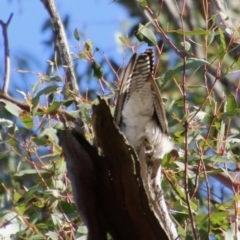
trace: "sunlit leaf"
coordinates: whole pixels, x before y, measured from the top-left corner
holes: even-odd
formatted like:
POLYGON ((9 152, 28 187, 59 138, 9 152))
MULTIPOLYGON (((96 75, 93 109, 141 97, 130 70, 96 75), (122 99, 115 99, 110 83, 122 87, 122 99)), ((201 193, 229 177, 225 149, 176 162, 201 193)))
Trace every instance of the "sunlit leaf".
POLYGON ((48 139, 52 142, 58 143, 58 139, 56 129, 49 127, 51 128, 48 128, 42 131, 42 134, 41 132, 40 137, 48 137, 48 139))
POLYGON ((64 192, 66 190, 66 186, 61 180, 55 179, 57 180, 53 180, 53 187, 57 189, 62 192, 64 192))
POLYGON ((44 235, 49 236, 50 239, 53 240, 58 240, 59 239, 57 234, 55 232, 51 231, 50 231, 44 235))
POLYGON ((59 191, 55 189, 48 189, 44 191, 45 194, 49 194, 54 196, 55 197, 59 197, 59 191))
POLYGON ((181 42, 181 44, 184 48, 185 51, 189 51, 191 48, 191 44, 187 41, 183 42, 181 42))
POLYGON ((0 99, 0 102, 3 102, 5 105, 5 109, 13 115, 17 117, 19 117, 19 114, 20 110, 18 106, 4 99, 0 99))
POLYGON ((229 213, 227 212, 214 212, 212 213, 211 214, 211 221, 212 223, 221 225, 223 222, 227 221, 227 217, 229 217, 229 213))
POLYGON ((0 119, 0 126, 4 126, 8 128, 12 127, 14 125, 12 121, 7 119, 1 118, 0 119))
POLYGON ((85 227, 87 226, 79 226, 77 232, 78 232, 82 234, 87 234, 88 232, 87 228, 85 227))
POLYGON ((31 115, 32 114, 26 113, 21 113, 19 116, 21 121, 27 129, 32 129, 34 125, 33 119, 31 115))
POLYGON ((125 45, 129 44, 128 43, 128 39, 127 39, 123 37, 119 37, 119 40, 125 45))
POLYGON ((144 41, 150 44, 151 45, 157 45, 157 41, 156 37, 152 31, 153 30, 151 30, 145 26, 141 24, 139 24, 139 27, 138 32, 136 36, 140 41, 144 41))
POLYGON ((33 236, 32 236, 28 239, 31 240, 45 240, 46 238, 42 235, 35 235, 33 236))
POLYGON ((85 42, 85 46, 86 50, 91 51, 93 47, 93 42, 89 40, 85 42))
POLYGON ((62 223, 62 219, 61 216, 60 216, 57 214, 51 214, 51 217, 54 225, 59 225, 60 227, 62 223))
MULTIPOLYGON (((24 169, 26 170, 22 170, 15 174, 15 176, 19 176, 17 177, 22 176, 29 174, 37 174, 36 170, 34 169, 24 169)), ((39 173, 44 173, 47 171, 43 170, 38 170, 39 173)))

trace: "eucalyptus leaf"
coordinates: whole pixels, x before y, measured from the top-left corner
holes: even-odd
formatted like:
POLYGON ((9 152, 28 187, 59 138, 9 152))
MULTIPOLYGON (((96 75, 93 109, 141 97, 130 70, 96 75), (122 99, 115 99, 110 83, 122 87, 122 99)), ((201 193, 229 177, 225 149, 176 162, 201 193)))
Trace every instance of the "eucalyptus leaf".
POLYGON ((185 63, 185 66, 184 63, 182 62, 181 62, 176 65, 171 69, 167 71, 164 77, 165 80, 168 80, 172 78, 175 74, 180 73, 183 71, 183 70, 184 65, 186 70, 187 69, 195 68, 193 69, 195 69, 199 67, 204 66, 206 64, 208 64, 208 62, 202 59, 194 58, 189 58, 185 63))

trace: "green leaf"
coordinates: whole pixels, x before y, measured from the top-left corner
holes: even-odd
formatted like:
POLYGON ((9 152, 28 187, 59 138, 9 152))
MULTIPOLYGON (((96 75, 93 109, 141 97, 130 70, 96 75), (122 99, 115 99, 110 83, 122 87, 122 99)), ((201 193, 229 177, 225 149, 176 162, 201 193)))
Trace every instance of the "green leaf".
POLYGON ((30 236, 29 240, 42 240, 46 239, 44 236, 40 235, 35 235, 31 237, 30 236))
MULTIPOLYGON (((195 68, 195 69, 199 67, 204 66, 206 64, 208 64, 208 62, 202 59, 194 58, 190 58, 186 61, 185 66, 185 68, 188 69, 195 68)), ((183 71, 183 66, 184 66, 183 62, 180 62, 171 69, 167 71, 164 77, 165 80, 169 80, 170 79, 176 74, 182 71, 183 71)))
POLYGON ((63 94, 66 100, 70 95, 70 90, 71 90, 68 82, 67 81, 63 88, 61 92, 63 94))
POLYGON ((39 97, 44 94, 44 95, 48 95, 48 94, 56 92, 59 88, 59 86, 57 85, 50 85, 52 86, 48 86, 37 93, 38 98, 39 97))
POLYGON ((7 119, 1 118, 0 119, 0 126, 4 126, 8 128, 13 127, 13 125, 14 125, 12 121, 7 119))
POLYGON ((43 146, 48 145, 49 141, 47 137, 43 136, 38 136, 40 137, 36 137, 32 138, 32 140, 35 144, 39 146, 43 146))
POLYGON ((70 98, 69 99, 63 102, 63 105, 66 107, 68 107, 75 102, 75 100, 70 98))
POLYGON ((94 72, 94 77, 98 78, 102 78, 103 74, 103 69, 102 71, 101 65, 94 61, 92 64, 92 66, 91 66, 94 72))
POLYGON ((140 41, 144 41, 148 43, 150 45, 157 45, 157 41, 156 37, 152 31, 145 26, 141 24, 139 24, 139 27, 138 32, 136 36, 140 41))
POLYGON ((59 76, 55 76, 54 74, 54 76, 44 75, 40 75, 39 78, 41 81, 42 82, 51 82, 49 83, 58 82, 62 82, 61 78, 59 76))
POLYGON ((61 226, 62 224, 62 217, 57 214, 51 214, 51 217, 54 225, 56 225, 61 226))
POLYGON ((87 227, 86 226, 82 226, 80 225, 77 230, 77 232, 85 235, 88 233, 87 227))
POLYGON ((59 110, 60 105, 61 107, 62 102, 54 101, 47 110, 46 112, 49 113, 56 111, 58 108, 59 110))
MULTIPOLYGON (((22 170, 15 174, 13 175, 15 176, 19 176, 17 177, 23 176, 29 174, 37 174, 36 170, 34 169, 25 169, 27 170, 22 170)), ((38 170, 38 173, 42 174, 47 172, 44 170, 38 170)))
POLYGON ((80 36, 79 32, 77 28, 75 28, 74 32, 74 36, 77 41, 80 41, 80 36))
POLYGON ((59 191, 55 189, 48 189, 44 191, 44 194, 51 195, 52 195, 57 198, 58 196, 59 198, 59 191))
POLYGON ((175 33, 183 35, 183 34, 186 35, 209 35, 210 33, 210 31, 209 30, 205 30, 198 28, 197 28, 192 31, 183 31, 182 29, 174 30, 168 30, 168 32, 173 33, 175 33))
POLYGON ((237 109, 233 109, 235 110, 228 111, 224 113, 223 112, 223 116, 228 116, 226 117, 232 118, 236 116, 239 116, 240 114, 240 109, 239 108, 237 109))
POLYGON ((85 42, 85 48, 87 51, 91 51, 93 47, 93 42, 89 40, 85 42))
POLYGON ((65 201, 61 201, 60 200, 59 205, 63 211, 67 214, 69 214, 73 215, 73 213, 76 213, 76 216, 79 214, 76 212, 77 208, 76 210, 76 205, 74 203, 70 203, 65 201))
POLYGON ((226 53, 226 49, 227 49, 224 35, 222 30, 220 28, 218 29, 220 42, 218 54, 218 59, 221 61, 224 57, 226 53))
POLYGON ((36 224, 36 227, 42 229, 48 229, 49 227, 50 226, 46 223, 40 223, 36 224))
POLYGON ((215 156, 210 156, 210 157, 208 156, 204 157, 204 161, 209 162, 215 164, 225 163, 227 162, 229 163, 233 161, 231 161, 225 157, 217 155, 213 155, 215 156))
POLYGON ((232 200, 235 201, 240 201, 240 196, 236 195, 234 196, 233 196, 232 200))
POLYGON ((148 5, 146 0, 139 0, 137 1, 140 6, 143 7, 147 7, 148 5))
POLYGON ((55 232, 51 231, 50 231, 44 235, 51 237, 49 238, 52 240, 58 240, 59 239, 58 236, 55 232))
POLYGON ((3 102, 5 105, 5 109, 13 115, 17 117, 19 117, 19 110, 18 106, 14 104, 9 101, 2 99, 0 99, 0 102, 3 102))
POLYGON ((58 139, 56 129, 52 128, 48 128, 44 130, 43 130, 39 137, 48 137, 48 139, 52 142, 58 143, 58 139))
POLYGON ((191 48, 191 44, 187 41, 183 41, 185 42, 181 42, 181 44, 184 48, 185 51, 189 51, 191 48))
POLYGON ((234 98, 233 94, 230 93, 227 97, 227 102, 226 109, 227 113, 229 111, 236 110, 237 108, 237 103, 235 97, 234 98))
POLYGON ((211 221, 213 224, 217 224, 220 225, 224 222, 227 221, 228 216, 229 218, 229 213, 227 212, 215 212, 211 213, 211 221))
POLYGON ((13 196, 14 203, 15 202, 17 202, 21 197, 21 196, 18 192, 14 191, 13 196))
MULTIPOLYGON (((35 194, 37 191, 37 186, 33 186, 32 188, 26 191, 18 201, 17 204, 22 204, 22 203, 26 204, 28 201, 32 200, 32 199, 35 195, 35 194)), ((16 173, 14 176, 18 176, 16 173)), ((35 169, 35 173, 36 175, 36 171, 35 169)), ((22 176, 21 174, 20 176, 22 176)))
POLYGON ((33 119, 31 115, 28 113, 24 113, 20 114, 20 119, 21 121, 27 129, 32 129, 34 125, 33 119))
POLYGON ((66 186, 61 180, 57 179, 55 180, 53 180, 53 187, 58 190, 62 192, 64 192, 66 190, 66 186))
POLYGON ((209 45, 213 42, 215 35, 215 31, 211 31, 209 36, 208 37, 208 45, 209 45))
POLYGON ((125 45, 129 44, 128 43, 128 39, 123 37, 119 37, 119 40, 125 45))

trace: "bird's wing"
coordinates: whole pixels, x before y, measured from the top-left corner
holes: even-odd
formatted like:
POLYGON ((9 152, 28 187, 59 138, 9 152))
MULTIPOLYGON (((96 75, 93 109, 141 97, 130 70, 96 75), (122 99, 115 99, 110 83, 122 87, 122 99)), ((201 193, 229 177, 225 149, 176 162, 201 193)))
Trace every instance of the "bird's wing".
POLYGON ((119 126, 121 121, 121 117, 123 106, 124 103, 126 98, 130 83, 131 79, 129 76, 131 76, 132 73, 135 66, 137 57, 136 53, 135 53, 130 60, 127 67, 124 72, 122 78, 121 86, 120 87, 120 91, 118 97, 116 106, 115 111, 115 120, 117 125, 119 126))
POLYGON ((146 51, 141 54, 137 57, 136 53, 133 55, 123 75, 120 90, 115 111, 115 120, 117 125, 119 126, 121 122, 122 111, 124 103, 129 99, 134 92, 139 90, 148 79, 149 74, 153 74, 154 72, 154 53, 151 48, 146 50, 146 51))
POLYGON ((156 116, 161 129, 164 134, 169 135, 168 132, 168 125, 165 111, 165 107, 164 109, 161 93, 160 90, 156 83, 156 82, 151 74, 149 74, 148 80, 151 82, 153 98, 154 106, 154 113, 156 116))

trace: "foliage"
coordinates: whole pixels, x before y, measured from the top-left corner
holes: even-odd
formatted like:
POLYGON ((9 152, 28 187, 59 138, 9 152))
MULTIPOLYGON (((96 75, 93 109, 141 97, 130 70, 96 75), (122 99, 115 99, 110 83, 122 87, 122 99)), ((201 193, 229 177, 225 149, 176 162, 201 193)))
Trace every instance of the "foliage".
MULTIPOLYGON (((226 76, 233 81, 238 78, 239 61, 232 60, 226 52, 227 45, 220 29, 216 32, 214 26, 207 28, 204 20, 194 29, 176 29, 168 14, 163 12, 158 16, 153 14, 162 27, 154 26, 149 22, 139 24, 138 29, 131 38, 121 37, 121 43, 127 49, 134 49, 143 42, 147 43, 157 49, 158 55, 156 61, 158 67, 156 77, 164 98, 172 140, 176 143, 176 151, 165 156, 161 163, 164 175, 162 186, 168 206, 177 225, 180 236, 184 239, 195 239, 196 235, 203 239, 208 239, 211 235, 218 239, 229 239, 237 233, 237 224, 234 220, 238 214, 238 205, 239 199, 235 181, 237 177, 237 164, 239 160, 239 126, 236 121, 240 112, 237 95, 237 90, 234 94, 230 89, 221 88, 220 93, 216 90, 220 78, 226 76), (212 83, 208 78, 208 67, 213 67, 220 75, 214 75, 212 83), (160 45, 164 35, 168 36, 171 47, 160 45), (221 43, 217 46, 212 37, 218 33, 221 43), (196 46, 204 54, 202 58, 196 55, 196 46), (222 173, 228 177, 220 179, 222 173)), ((0 189, 0 235, 14 239, 72 239, 86 235, 86 230, 74 204, 72 194, 72 189, 66 171, 65 161, 58 141, 57 130, 62 127, 57 113, 59 109, 67 110, 73 118, 80 113, 89 129, 87 138, 91 143, 93 139, 90 114, 93 102, 86 91, 82 97, 73 95, 62 77, 52 74, 44 75, 38 75, 38 81, 33 85, 31 94, 21 92, 30 111, 22 111, 19 106, 5 99, 1 99, 1 111, 6 111, 0 120, 0 134, 1 138, 0 153, 1 182, 0 189), (72 111, 74 99, 80 104, 78 112, 72 111)), ((97 50, 91 41, 82 42, 78 29, 74 30, 73 34, 82 47, 74 56, 77 61, 85 60, 91 69, 93 77, 97 79, 102 92, 107 94, 106 98, 110 103, 113 112, 114 106, 114 98, 118 90, 115 84, 109 83, 105 78, 106 74, 101 64, 94 59, 94 54, 97 50)), ((140 6, 154 10, 155 2, 147 5, 147 1, 141 1, 140 6)), ((51 58, 52 67, 58 66, 59 61, 51 58)), ((135 9, 129 8, 131 15, 136 15, 135 9)))

